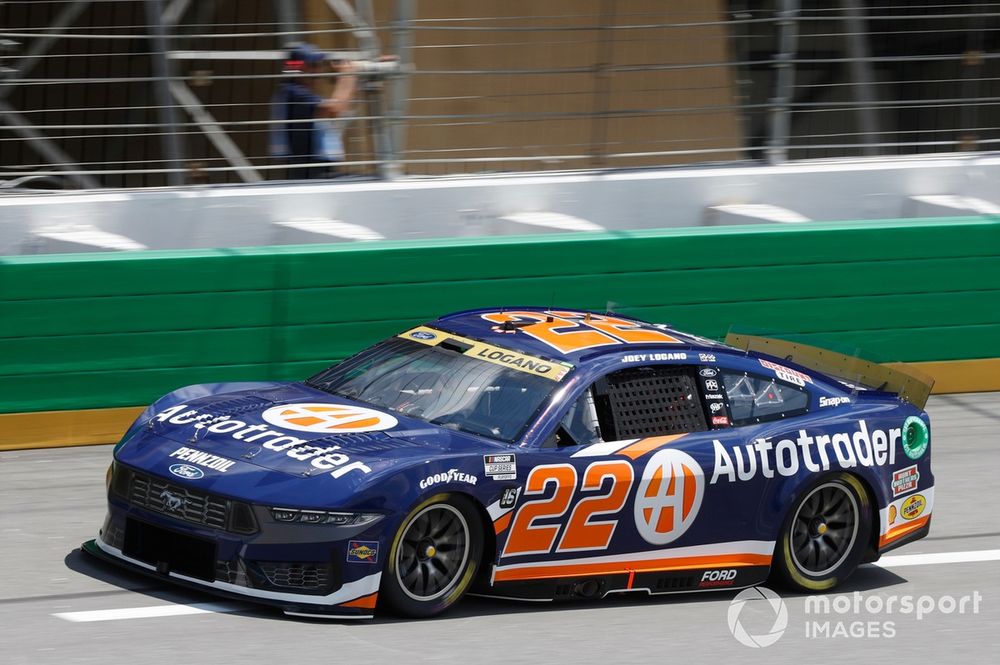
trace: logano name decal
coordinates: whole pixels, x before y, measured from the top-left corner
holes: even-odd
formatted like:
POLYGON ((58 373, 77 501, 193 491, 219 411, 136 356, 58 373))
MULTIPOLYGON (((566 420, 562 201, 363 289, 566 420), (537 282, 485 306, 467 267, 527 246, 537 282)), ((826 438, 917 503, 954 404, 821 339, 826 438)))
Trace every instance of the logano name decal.
POLYGON ((307 440, 276 431, 265 424, 252 425, 226 416, 218 416, 191 409, 184 403, 166 409, 153 417, 153 421, 164 422, 174 425, 191 425, 198 431, 203 430, 215 434, 227 434, 237 441, 256 444, 267 450, 284 453, 290 458, 301 461, 308 461, 313 468, 323 471, 329 471, 334 478, 339 478, 352 471, 356 471, 366 474, 371 472, 371 468, 359 461, 352 461, 348 455, 340 451, 342 447, 335 445, 311 445, 307 440))
POLYGON ((840 432, 831 435, 821 434, 812 435, 801 429, 796 438, 785 438, 775 442, 760 437, 750 444, 727 447, 718 440, 714 440, 715 463, 710 485, 723 480, 730 482, 747 481, 761 475, 766 478, 796 475, 802 467, 811 472, 827 471, 833 468, 847 469, 862 466, 867 467, 891 465, 895 463, 895 449, 901 434, 901 428, 869 430, 865 421, 858 422, 858 431, 852 433, 840 432))

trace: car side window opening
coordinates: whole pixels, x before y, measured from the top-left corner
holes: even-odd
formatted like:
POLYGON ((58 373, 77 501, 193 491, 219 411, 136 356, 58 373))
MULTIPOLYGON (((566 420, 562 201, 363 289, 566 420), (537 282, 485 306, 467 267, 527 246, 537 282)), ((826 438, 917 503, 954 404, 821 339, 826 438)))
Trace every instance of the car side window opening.
POLYGON ((556 446, 587 445, 602 441, 612 441, 702 431, 709 429, 698 393, 693 368, 672 366, 641 366, 616 371, 598 380, 580 396, 565 415, 556 433, 555 442, 556 446))
POLYGON ((731 418, 736 425, 775 420, 788 415, 804 412, 808 405, 808 394, 803 390, 780 382, 773 378, 743 373, 723 371, 722 376, 729 404, 731 418))

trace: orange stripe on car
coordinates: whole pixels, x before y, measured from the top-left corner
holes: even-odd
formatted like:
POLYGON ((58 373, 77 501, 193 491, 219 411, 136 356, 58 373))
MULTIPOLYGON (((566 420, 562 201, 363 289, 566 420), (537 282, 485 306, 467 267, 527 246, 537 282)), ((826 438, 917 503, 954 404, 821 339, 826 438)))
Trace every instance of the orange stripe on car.
POLYGON ((356 599, 354 600, 339 604, 340 607, 344 607, 372 609, 376 607, 378 593, 376 592, 356 599))
POLYGON ((499 534, 508 528, 512 517, 513 512, 511 511, 502 516, 494 521, 494 525, 495 533, 499 534))
POLYGON ((513 581, 624 573, 665 571, 725 567, 770 566, 771 556, 750 553, 692 557, 681 557, 632 561, 570 564, 511 568, 497 568, 494 581, 513 581))
POLYGON ((880 548, 926 525, 931 515, 927 515, 916 519, 911 522, 903 524, 891 529, 881 536, 879 540, 879 546, 880 548))
POLYGON ((618 451, 617 454, 624 455, 631 459, 635 460, 644 455, 668 444, 684 436, 684 434, 673 435, 653 437, 642 439, 618 451))

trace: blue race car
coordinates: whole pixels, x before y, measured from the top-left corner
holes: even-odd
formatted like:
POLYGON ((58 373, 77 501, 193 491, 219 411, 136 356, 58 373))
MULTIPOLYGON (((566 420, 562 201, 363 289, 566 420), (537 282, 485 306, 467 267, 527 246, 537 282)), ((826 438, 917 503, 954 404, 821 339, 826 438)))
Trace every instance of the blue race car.
POLYGON ((743 588, 771 578, 806 593, 832 589, 860 564, 928 533, 934 497, 926 400, 931 383, 896 369, 789 342, 733 335, 723 344, 619 315, 524 308, 465 311, 407 330, 299 383, 210 384, 183 388, 147 407, 118 444, 108 476, 108 514, 97 539, 84 544, 84 550, 109 561, 199 589, 273 605, 292 615, 368 619, 377 608, 417 617, 434 616, 468 593, 527 600, 592 599, 620 592, 662 593, 743 588))

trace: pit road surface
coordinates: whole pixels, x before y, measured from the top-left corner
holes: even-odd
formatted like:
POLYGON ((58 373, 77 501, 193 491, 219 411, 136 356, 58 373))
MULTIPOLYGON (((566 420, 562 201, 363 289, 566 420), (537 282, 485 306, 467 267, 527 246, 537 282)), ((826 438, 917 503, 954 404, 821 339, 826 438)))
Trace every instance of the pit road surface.
MULTIPOLYGON (((3 555, 0 577, 0 663, 123 663, 147 665, 212 662, 232 662, 425 663, 652 663, 682 658, 687 662, 728 659, 745 663, 803 662, 994 662, 1000 647, 1000 480, 1000 393, 932 397, 927 407, 932 419, 936 487, 932 535, 887 555, 885 567, 864 566, 830 598, 835 601, 828 612, 806 614, 806 597, 783 594, 788 623, 779 640, 764 649, 744 646, 733 637, 727 617, 735 591, 653 597, 617 597, 587 603, 531 604, 468 598, 447 615, 433 620, 410 621, 381 617, 366 622, 342 623, 287 618, 275 611, 220 600, 118 570, 79 553, 79 543, 95 536, 104 516, 104 474, 112 453, 110 446, 0 453, 0 535, 3 555), (905 595, 935 609, 921 618, 898 612, 905 595), (883 610, 892 597, 896 598, 892 615, 883 610), (940 557, 908 557, 933 552, 940 557)), ((777 617, 766 600, 747 603, 737 619, 750 635, 766 635, 777 617)))

